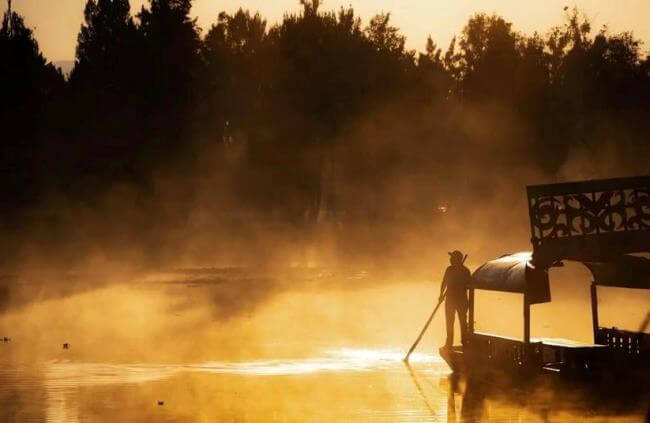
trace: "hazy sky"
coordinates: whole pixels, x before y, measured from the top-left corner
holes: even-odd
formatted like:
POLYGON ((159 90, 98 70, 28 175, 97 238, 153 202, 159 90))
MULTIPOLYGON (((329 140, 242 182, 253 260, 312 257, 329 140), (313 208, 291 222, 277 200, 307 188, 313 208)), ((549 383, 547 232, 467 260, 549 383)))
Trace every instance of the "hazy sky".
MULTIPOLYGON (((422 50, 429 33, 441 47, 446 47, 452 36, 459 33, 469 17, 475 12, 494 12, 513 22, 515 29, 525 32, 544 32, 550 27, 562 22, 564 6, 572 7, 576 5, 590 18, 596 29, 606 23, 612 31, 632 30, 637 37, 645 41, 642 51, 650 51, 650 0, 588 0, 572 1, 550 0, 446 0, 325 0, 322 7, 326 9, 337 9, 351 4, 365 22, 373 15, 381 11, 391 11, 394 25, 398 26, 408 38, 408 47, 422 50)), ((83 17, 83 7, 87 0, 13 0, 14 9, 25 17, 27 25, 35 29, 35 33, 41 49, 49 60, 70 60, 74 58, 76 39, 83 17)), ((194 0, 191 15, 198 17, 198 24, 206 31, 215 20, 218 12, 223 10, 231 12, 240 7, 253 11, 257 10, 272 23, 277 22, 286 11, 296 11, 300 8, 298 0, 194 0)), ((131 0, 132 12, 136 13, 147 0, 131 0)), ((2 10, 6 10, 6 0, 2 0, 2 10)))

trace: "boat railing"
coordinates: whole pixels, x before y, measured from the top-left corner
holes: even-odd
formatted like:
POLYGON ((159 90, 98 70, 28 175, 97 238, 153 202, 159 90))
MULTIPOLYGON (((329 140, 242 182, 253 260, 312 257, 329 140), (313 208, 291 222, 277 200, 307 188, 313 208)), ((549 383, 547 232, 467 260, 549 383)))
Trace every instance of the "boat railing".
POLYGON ((495 363, 506 364, 516 367, 523 366, 528 363, 526 352, 527 344, 518 339, 475 332, 471 339, 472 351, 484 358, 495 363))
POLYGON ((532 338, 528 343, 515 338, 500 336, 480 332, 476 332, 472 335, 471 342, 473 354, 477 354, 484 360, 498 367, 503 366, 511 368, 541 368, 557 371, 561 369, 567 371, 593 369, 604 366, 610 349, 605 345, 585 344, 567 340, 555 339, 532 338))
POLYGON ((639 356, 650 353, 650 334, 639 332, 635 332, 623 330, 616 328, 610 328, 598 327, 596 334, 596 342, 600 344, 606 345, 611 349, 632 356, 639 356))

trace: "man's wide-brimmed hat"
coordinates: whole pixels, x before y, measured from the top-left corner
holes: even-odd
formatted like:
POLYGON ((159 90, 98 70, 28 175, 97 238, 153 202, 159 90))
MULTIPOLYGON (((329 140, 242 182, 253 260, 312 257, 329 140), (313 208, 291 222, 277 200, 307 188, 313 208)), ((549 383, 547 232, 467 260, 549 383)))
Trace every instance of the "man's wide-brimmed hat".
POLYGON ((456 250, 447 253, 451 256, 451 259, 454 259, 461 260, 462 262, 463 256, 462 252, 458 250, 456 250))

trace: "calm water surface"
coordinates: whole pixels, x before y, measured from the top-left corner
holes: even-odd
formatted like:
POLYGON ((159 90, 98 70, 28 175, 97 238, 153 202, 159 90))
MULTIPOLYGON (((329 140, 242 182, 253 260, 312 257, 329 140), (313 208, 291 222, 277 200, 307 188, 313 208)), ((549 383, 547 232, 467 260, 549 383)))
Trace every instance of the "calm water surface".
POLYGON ((40 295, 39 300, 7 308, 0 318, 0 336, 11 335, 11 342, 0 342, 0 422, 339 422, 459 422, 463 421, 518 422, 600 421, 643 422, 649 397, 619 405, 572 390, 538 387, 500 388, 489 381, 469 382, 452 378, 445 363, 433 351, 442 338, 442 321, 435 321, 419 352, 412 355, 410 368, 400 361, 428 312, 433 291, 429 284, 417 283, 355 289, 314 287, 299 290, 255 291, 253 281, 238 281, 247 288, 245 296, 252 301, 239 304, 237 295, 225 289, 221 279, 186 284, 147 282, 136 284, 108 285, 63 295, 40 295), (62 349, 62 342, 69 342, 70 349, 62 349))
POLYGON ((433 422, 479 421, 502 422, 567 421, 643 421, 643 407, 620 410, 594 410, 590 400, 561 399, 549 392, 487 392, 483 382, 476 390, 462 381, 455 382, 439 357, 420 354, 413 357, 411 367, 404 366, 399 351, 345 349, 325 352, 321 357, 298 360, 278 360, 239 362, 212 362, 174 365, 85 363, 69 361, 51 361, 35 367, 3 368, 0 372, 0 402, 3 422, 80 422, 103 421, 143 422, 286 421, 433 422))

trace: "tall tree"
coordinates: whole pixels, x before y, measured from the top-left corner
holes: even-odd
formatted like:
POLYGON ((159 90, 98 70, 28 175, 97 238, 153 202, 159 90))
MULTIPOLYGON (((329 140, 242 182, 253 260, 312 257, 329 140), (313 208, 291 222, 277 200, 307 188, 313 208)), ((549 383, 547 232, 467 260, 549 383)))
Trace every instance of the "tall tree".
POLYGON ((267 80, 269 59, 267 55, 266 34, 266 21, 257 13, 253 15, 240 9, 233 16, 223 12, 219 14, 217 24, 212 26, 202 42, 201 53, 205 67, 205 76, 200 80, 209 93, 206 100, 215 110, 220 118, 207 120, 218 125, 214 130, 218 131, 228 128, 229 134, 257 126, 262 113, 263 88, 267 80))
POLYGON ((191 6, 191 0, 150 0, 150 5, 148 9, 143 7, 137 16, 140 22, 140 30, 146 44, 146 57, 149 64, 149 70, 153 70, 149 83, 151 99, 170 106, 179 107, 191 105, 191 82, 196 75, 199 64, 199 54, 200 44, 199 29, 196 24, 196 20, 189 17, 191 6))
POLYGON ((48 103, 56 96, 61 94, 63 79, 61 72, 45 59, 40 51, 31 29, 25 26, 23 18, 14 12, 4 14, 0 32, 0 79, 3 83, 0 107, 0 172, 3 176, 0 181, 0 194, 6 206, 2 212, 11 212, 14 206, 19 206, 35 201, 40 188, 39 176, 43 173, 37 160, 39 148, 39 133, 42 129, 45 110, 48 103))
POLYGON ((149 136, 146 152, 154 162, 159 160, 168 161, 184 150, 183 146, 188 137, 189 119, 194 115, 198 97, 196 81, 200 71, 200 30, 196 24, 196 20, 190 18, 191 0, 150 0, 149 8, 143 7, 137 16, 140 22, 139 30, 143 38, 145 46, 143 57, 144 63, 140 71, 148 77, 143 96, 147 104, 146 116, 144 125, 149 136))
POLYGON ((472 17, 466 25, 459 42, 463 80, 464 94, 468 99, 497 99, 508 102, 514 96, 512 82, 515 77, 519 59, 516 47, 519 35, 512 31, 512 25, 499 16, 488 16, 484 14, 479 14, 472 17))
POLYGON ((92 89, 123 90, 131 88, 129 75, 136 73, 134 60, 139 52, 139 42, 136 27, 130 14, 130 7, 129 0, 88 0, 84 10, 84 22, 79 33, 76 51, 76 64, 71 76, 72 83, 93 84, 92 89))
POLYGON ((147 78, 142 69, 142 42, 131 14, 129 0, 87 0, 84 11, 84 21, 78 35, 75 66, 71 73, 69 83, 71 96, 68 106, 74 112, 59 118, 68 122, 69 133, 61 134, 67 148, 64 161, 61 167, 62 182, 66 189, 79 189, 90 195, 94 192, 102 192, 103 188, 116 181, 125 180, 133 181, 141 179, 139 158, 142 142, 141 120, 143 86, 147 78), (69 169, 76 169, 76 175, 69 169))

